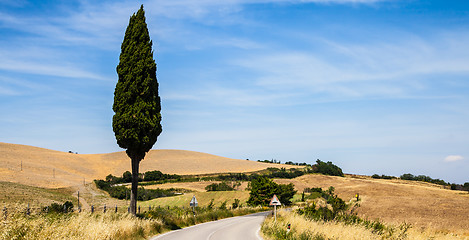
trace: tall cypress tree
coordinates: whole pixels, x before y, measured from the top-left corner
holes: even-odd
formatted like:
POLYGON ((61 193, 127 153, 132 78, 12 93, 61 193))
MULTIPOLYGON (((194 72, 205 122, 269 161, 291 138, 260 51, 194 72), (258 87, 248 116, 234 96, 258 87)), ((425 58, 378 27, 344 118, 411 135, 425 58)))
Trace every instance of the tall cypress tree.
POLYGON ((132 182, 130 208, 130 212, 135 215, 136 213, 136 207, 139 165, 140 161, 144 159, 145 155, 153 146, 162 131, 160 110, 161 112, 160 98, 158 94, 158 83, 156 77, 156 64, 153 58, 152 44, 145 19, 145 14, 143 4, 136 14, 134 13, 130 18, 121 47, 120 61, 116 69, 118 74, 118 81, 115 88, 113 110, 115 114, 113 117, 113 129, 118 145, 122 148, 126 149, 127 154, 131 160, 132 176, 132 182))

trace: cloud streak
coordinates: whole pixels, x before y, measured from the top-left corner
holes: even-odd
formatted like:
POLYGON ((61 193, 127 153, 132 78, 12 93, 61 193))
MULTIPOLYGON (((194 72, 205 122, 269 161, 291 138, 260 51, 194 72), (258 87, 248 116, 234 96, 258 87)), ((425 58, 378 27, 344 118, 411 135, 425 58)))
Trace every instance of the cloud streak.
POLYGON ((464 160, 464 157, 459 155, 450 155, 446 157, 445 157, 444 161, 447 162, 456 162, 464 160))

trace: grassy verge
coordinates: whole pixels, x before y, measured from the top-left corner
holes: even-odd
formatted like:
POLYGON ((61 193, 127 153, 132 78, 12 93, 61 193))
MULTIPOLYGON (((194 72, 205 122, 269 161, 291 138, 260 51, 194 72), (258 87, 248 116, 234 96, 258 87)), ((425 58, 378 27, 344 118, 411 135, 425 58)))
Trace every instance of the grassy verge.
POLYGON ((20 208, 16 211, 9 210, 7 217, 2 214, 0 220, 0 239, 31 239, 35 240, 58 239, 93 239, 97 240, 106 239, 146 239, 151 236, 171 230, 178 229, 196 224, 235 216, 244 215, 265 210, 262 208, 246 208, 230 210, 214 206, 212 207, 197 208, 195 218, 191 209, 175 207, 169 208, 154 208, 150 211, 140 214, 136 217, 126 213, 115 213, 111 211, 104 213, 57 213, 31 212, 31 215, 26 215, 24 209, 20 208))
POLYGON ((169 197, 153 199, 153 200, 138 203, 143 207, 146 208, 149 206, 156 206, 185 207, 189 207, 189 203, 194 195, 195 195, 197 199, 200 206, 208 206, 211 200, 214 199, 215 201, 215 205, 218 206, 222 203, 226 201, 227 207, 231 206, 235 199, 239 199, 241 204, 246 205, 245 203, 249 197, 249 191, 217 191, 213 192, 206 192, 188 193, 181 195, 169 197))
POLYGON ((158 219, 140 219, 127 214, 104 213, 98 214, 83 213, 79 214, 41 214, 29 216, 22 214, 10 215, 7 220, 2 220, 0 226, 0 233, 1 239, 32 239, 36 240, 57 239, 94 239, 98 240, 103 239, 143 239, 161 230, 163 225, 158 219))
POLYGON ((29 186, 17 183, 7 182, 0 182, 0 205, 6 205, 15 204, 19 202, 29 203, 32 205, 46 205, 55 202, 76 201, 76 199, 71 196, 71 191, 64 189, 49 189, 37 187, 29 186))
POLYGON ((330 239, 339 240, 344 239, 348 240, 376 239, 414 239, 418 240, 423 239, 465 239, 467 237, 449 233, 437 233, 425 230, 412 229, 408 224, 403 224, 399 226, 386 225, 377 221, 366 221, 359 223, 347 223, 336 221, 330 221, 326 222, 319 220, 315 220, 309 219, 292 211, 279 211, 277 217, 277 221, 270 217, 263 223, 261 229, 263 233, 268 239, 285 240, 307 240, 305 239, 322 240, 330 239), (290 231, 286 230, 289 223, 291 227, 290 231))

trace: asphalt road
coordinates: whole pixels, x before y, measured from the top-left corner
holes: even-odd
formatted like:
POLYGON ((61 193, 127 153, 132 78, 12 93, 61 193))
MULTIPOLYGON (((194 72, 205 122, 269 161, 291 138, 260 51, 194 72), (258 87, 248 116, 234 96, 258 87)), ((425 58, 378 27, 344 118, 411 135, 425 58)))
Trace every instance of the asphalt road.
POLYGON ((262 240, 259 233, 261 224, 264 220, 264 218, 271 212, 262 212, 249 215, 234 217, 211 222, 204 223, 178 230, 173 231, 160 235, 152 237, 150 240, 225 240, 262 240))

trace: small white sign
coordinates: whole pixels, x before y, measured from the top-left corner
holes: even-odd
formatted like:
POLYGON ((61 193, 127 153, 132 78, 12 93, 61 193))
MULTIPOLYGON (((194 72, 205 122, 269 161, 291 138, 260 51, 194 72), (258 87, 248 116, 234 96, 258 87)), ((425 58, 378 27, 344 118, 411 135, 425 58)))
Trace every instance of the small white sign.
POLYGON ((271 206, 280 206, 281 204, 279 200, 276 195, 274 195, 269 204, 271 206))
POLYGON ((197 199, 196 199, 195 195, 194 195, 190 202, 190 206, 193 207, 197 207, 198 205, 197 199))

